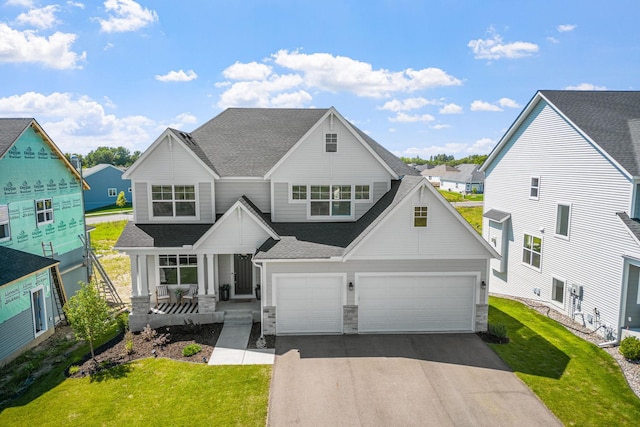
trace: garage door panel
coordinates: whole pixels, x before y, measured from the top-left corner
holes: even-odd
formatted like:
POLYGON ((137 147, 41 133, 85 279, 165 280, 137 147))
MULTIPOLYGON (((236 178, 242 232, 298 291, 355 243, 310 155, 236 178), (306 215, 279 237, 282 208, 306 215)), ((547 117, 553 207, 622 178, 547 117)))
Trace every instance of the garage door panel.
POLYGON ((380 276, 361 276, 358 281, 358 320, 360 332, 424 332, 469 331, 473 330, 475 276, 382 275, 380 276))
POLYGON ((342 305, 344 282, 344 278, 340 276, 280 276, 274 278, 274 286, 276 290, 276 333, 282 334, 342 333, 342 305))

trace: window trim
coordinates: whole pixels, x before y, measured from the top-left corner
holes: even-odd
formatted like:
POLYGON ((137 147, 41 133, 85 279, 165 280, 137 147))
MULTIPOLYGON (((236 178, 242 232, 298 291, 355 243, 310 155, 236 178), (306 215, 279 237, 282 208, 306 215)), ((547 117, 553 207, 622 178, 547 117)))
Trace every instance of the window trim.
POLYGON ((352 187, 353 199, 355 203, 370 203, 372 200, 372 187, 374 187, 370 184, 354 184, 352 187), (356 198, 357 192, 357 187, 368 187, 367 193, 368 197, 369 198, 359 198, 361 199, 356 198))
POLYGON ((338 133, 339 132, 332 130, 328 131, 324 131, 324 152, 327 153, 337 153, 338 151, 338 142, 339 138, 338 133), (327 140, 329 135, 335 135, 335 143, 332 142, 330 145, 328 140, 327 140), (335 146, 335 150, 329 150, 329 145, 335 146))
POLYGON ((107 196, 110 197, 117 197, 118 193, 117 188, 113 187, 111 187, 107 189, 107 196), (113 193, 112 191, 113 189, 113 193))
POLYGON ((181 183, 170 184, 162 183, 149 183, 148 187, 149 217, 150 219, 156 221, 165 221, 168 219, 175 221, 191 221, 200 219, 199 198, 199 187, 197 183, 191 183, 187 184, 181 183), (153 188, 158 186, 171 186, 171 191, 172 199, 162 200, 157 200, 157 202, 171 202, 173 211, 171 216, 158 216, 154 215, 153 206, 155 200, 153 198, 153 188), (193 201, 195 204, 195 214, 192 216, 176 216, 176 201, 180 201, 184 202, 193 201), (194 199, 175 199, 175 187, 185 187, 191 185, 194 189, 194 199))
POLYGON ((572 203, 562 202, 556 202, 556 215, 554 232, 554 236, 565 240, 569 240, 571 232, 571 223, 572 207, 572 203), (566 235, 558 233, 559 219, 559 212, 560 206, 568 207, 567 220, 566 229, 567 227, 567 233, 566 235))
POLYGON ((54 222, 55 216, 54 218, 53 198, 44 198, 40 199, 36 199, 34 202, 35 214, 36 224, 38 227, 44 225, 49 224, 54 222), (39 202, 44 202, 45 206, 43 209, 39 210, 38 205, 39 202), (45 219, 42 221, 39 220, 39 214, 42 213, 45 215, 45 219), (48 200, 50 204, 50 208, 45 207, 48 200), (47 219, 47 213, 50 213, 50 219, 47 219))
POLYGON ((4 237, 0 237, 0 242, 3 242, 11 240, 11 230, 9 212, 9 205, 0 205, 0 227, 6 228, 6 234, 4 237), (3 213, 4 210, 4 215, 3 213))
POLYGON ((558 277, 552 276, 551 295, 551 302, 555 305, 563 308, 565 307, 567 288, 567 281, 558 277), (555 297, 557 295, 556 290, 556 281, 563 283, 562 290, 562 302, 558 301, 555 297))
POLYGON ((289 202, 292 203, 308 203, 309 199, 309 186, 305 184, 289 184, 289 202), (303 199, 299 198, 297 199, 293 197, 294 193, 294 187, 304 187, 305 189, 305 198, 303 199))
POLYGON ((412 220, 412 228, 419 228, 421 229, 429 227, 428 214, 428 205, 425 204, 413 205, 412 220), (424 219, 424 225, 417 225, 417 220, 421 220, 424 219), (424 210, 424 215, 422 215, 422 210, 424 210))
POLYGON ((200 267, 198 260, 197 254, 186 254, 164 253, 157 255, 157 260, 158 284, 164 284, 168 286, 181 287, 192 285, 198 285, 198 270, 200 267), (180 264, 181 257, 193 258, 195 260, 196 278, 195 283, 181 283, 181 268, 194 268, 192 264, 180 264), (162 282, 162 269, 176 268, 176 279, 178 283, 171 283, 162 282), (163 266, 160 261, 163 257, 175 257, 176 261, 176 265, 174 266, 169 265, 163 266))
MULTIPOLYGON (((526 266, 536 271, 541 271, 542 261, 542 253, 544 244, 544 240, 541 236, 530 233, 523 232, 521 263, 526 266), (539 253, 533 250, 533 244, 531 249, 525 247, 526 236, 529 236, 533 239, 537 238, 540 239, 540 249, 539 253), (527 250, 531 252, 531 254, 539 254, 539 266, 535 266, 534 264, 530 263, 524 261, 524 251, 527 250)), ((529 259, 532 260, 534 256, 530 256, 529 259)))
POLYGON ((540 176, 530 176, 529 183, 529 199, 534 200, 539 200, 540 194, 540 176), (534 197, 532 194, 532 190, 534 189, 536 190, 536 194, 534 197), (534 186, 533 179, 537 180, 537 185, 534 186))

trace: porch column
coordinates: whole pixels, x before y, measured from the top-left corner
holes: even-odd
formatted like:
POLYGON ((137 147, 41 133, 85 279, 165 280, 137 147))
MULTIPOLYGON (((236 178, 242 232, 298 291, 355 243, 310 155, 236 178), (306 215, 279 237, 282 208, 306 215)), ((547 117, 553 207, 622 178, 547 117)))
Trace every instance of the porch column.
POLYGON ((139 296, 146 296, 150 295, 149 289, 148 278, 148 274, 147 255, 138 255, 138 266, 140 278, 140 291, 139 296))
POLYGON ((207 281, 208 285, 207 294, 211 295, 215 295, 216 286, 215 285, 215 278, 216 272, 214 259, 216 255, 215 254, 211 254, 206 256, 207 262, 207 267, 208 279, 207 281))
POLYGON ((138 272, 137 259, 137 255, 130 255, 131 274, 132 290, 132 297, 136 297, 140 295, 139 290, 139 281, 138 272))
POLYGON ((197 254, 197 262, 198 270, 197 268, 198 276, 198 295, 205 295, 205 254, 197 254))

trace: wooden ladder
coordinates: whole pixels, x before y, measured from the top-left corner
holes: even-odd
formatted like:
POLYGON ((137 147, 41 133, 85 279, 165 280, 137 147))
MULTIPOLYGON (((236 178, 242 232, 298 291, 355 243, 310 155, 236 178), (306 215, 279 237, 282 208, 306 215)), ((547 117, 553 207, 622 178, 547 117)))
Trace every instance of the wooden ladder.
POLYGON ((94 274, 90 279, 95 281, 101 294, 106 301, 117 310, 121 310, 125 308, 125 304, 119 295, 113 283, 94 252, 82 236, 79 236, 85 246, 88 257, 88 260, 93 268, 92 271, 97 271, 98 274, 94 274))
MULTIPOLYGON (((50 269, 53 285, 54 300, 58 314, 58 322, 67 323, 63 308, 67 301, 67 298, 62 279, 58 266, 59 265, 53 265, 50 269)), ((54 251, 52 242, 47 242, 49 243, 42 242, 43 255, 48 258, 54 259, 54 251)))

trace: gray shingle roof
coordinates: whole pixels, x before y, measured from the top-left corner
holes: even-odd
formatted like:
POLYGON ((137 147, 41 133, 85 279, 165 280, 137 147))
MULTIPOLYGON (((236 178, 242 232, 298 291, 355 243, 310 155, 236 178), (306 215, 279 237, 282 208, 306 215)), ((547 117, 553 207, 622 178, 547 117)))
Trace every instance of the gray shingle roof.
POLYGON ((52 259, 32 254, 6 247, 0 246, 0 286, 17 280, 41 270, 59 263, 59 261, 52 259))
MULTIPOLYGON (((180 138, 194 153, 199 158, 221 177, 250 176, 264 176, 330 109, 286 109, 264 108, 229 108, 190 133, 170 129, 173 134, 180 138)), ((406 165, 395 156, 362 131, 351 125, 354 129, 380 158, 399 175, 416 175, 418 171, 406 165)))
POLYGON ((640 91, 565 91, 543 90, 539 93, 556 107, 622 166, 630 174, 635 176, 640 175, 640 91))
POLYGON ((490 210, 484 213, 483 216, 484 217, 496 222, 501 223, 510 218, 511 214, 507 212, 502 211, 495 209, 490 209, 490 210))
POLYGON ((194 245, 214 224, 136 224, 132 222, 128 222, 115 245, 116 248, 180 248, 185 245, 194 245))
POLYGON ((422 171, 422 176, 438 176, 442 180, 469 183, 480 183, 484 182, 484 173, 478 170, 481 165, 475 164, 461 164, 457 166, 440 165, 435 168, 422 171))
POLYGON ((637 239, 640 240, 640 219, 634 219, 630 218, 626 212, 620 212, 616 214, 623 222, 627 227, 632 235, 637 239))
POLYGON ((8 149, 12 146, 19 136, 23 133, 25 129, 34 119, 30 118, 0 118, 0 158, 5 154, 8 149))

